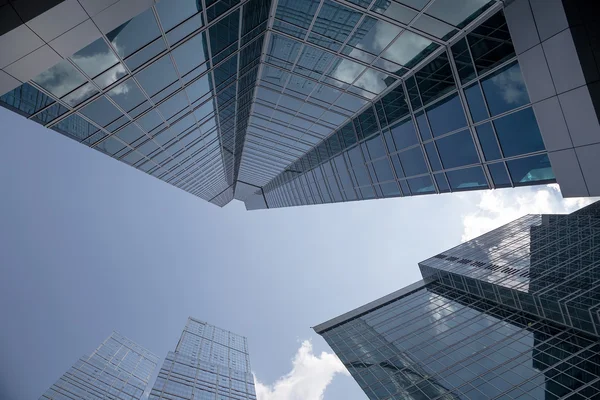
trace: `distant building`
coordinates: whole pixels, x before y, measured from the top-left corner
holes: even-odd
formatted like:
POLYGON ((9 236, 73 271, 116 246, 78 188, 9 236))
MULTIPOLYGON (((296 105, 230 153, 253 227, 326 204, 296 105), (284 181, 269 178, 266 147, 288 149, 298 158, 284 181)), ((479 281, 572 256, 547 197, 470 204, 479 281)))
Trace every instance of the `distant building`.
POLYGON ((163 364, 149 397, 150 400, 167 399, 185 399, 206 400, 223 399, 256 400, 253 376, 251 371, 248 347, 246 338, 190 317, 174 352, 169 352, 163 364))
POLYGON ((40 397, 40 400, 103 400, 110 399, 137 400, 141 399, 150 378, 158 363, 158 359, 155 355, 128 339, 115 332, 113 332, 89 357, 83 357, 40 397))
POLYGON ((600 201, 568 215, 529 215, 419 263, 424 280, 314 327, 315 331, 323 336, 370 399, 541 399, 598 399, 600 385, 600 201))
POLYGON ((178 1, 141 2, 133 0, 72 2, 53 0, 30 6, 14 0, 0 6, 0 105, 221 207, 235 198, 245 202, 247 210, 542 184, 558 182, 565 197, 600 195, 600 137, 598 81, 600 77, 594 2, 573 0, 351 0, 306 0, 178 1))

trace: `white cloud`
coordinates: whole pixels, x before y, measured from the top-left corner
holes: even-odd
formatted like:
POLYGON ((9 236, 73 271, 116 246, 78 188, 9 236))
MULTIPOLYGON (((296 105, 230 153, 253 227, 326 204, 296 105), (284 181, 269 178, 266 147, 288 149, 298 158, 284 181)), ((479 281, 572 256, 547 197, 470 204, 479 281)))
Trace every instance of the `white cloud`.
POLYGON ((274 384, 270 385, 263 384, 255 378, 257 397, 258 400, 322 400, 326 388, 331 382, 334 376, 339 373, 350 375, 335 354, 323 352, 318 356, 313 353, 312 344, 307 340, 302 342, 301 346, 298 350, 292 361, 293 367, 291 371, 277 380, 274 384))
POLYGON ((528 97, 523 79, 519 69, 514 67, 512 67, 501 74, 492 77, 491 80, 497 87, 503 98, 508 104, 521 104, 528 101, 528 97))
POLYGON ((463 200, 473 203, 473 207, 476 211, 463 216, 463 227, 462 242, 467 241, 501 226, 527 214, 566 214, 574 211, 597 200, 597 198, 562 198, 558 185, 553 184, 540 187, 530 187, 485 191, 476 193, 460 194, 463 200))

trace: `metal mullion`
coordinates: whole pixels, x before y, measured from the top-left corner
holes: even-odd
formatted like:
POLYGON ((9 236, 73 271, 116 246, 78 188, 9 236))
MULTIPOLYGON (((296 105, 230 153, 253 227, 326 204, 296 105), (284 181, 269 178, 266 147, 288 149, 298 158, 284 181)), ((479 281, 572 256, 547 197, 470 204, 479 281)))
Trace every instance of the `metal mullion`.
POLYGON ((421 11, 417 11, 411 7, 408 7, 417 12, 417 15, 411 20, 409 24, 404 24, 398 21, 392 19, 384 15, 376 13, 370 10, 374 2, 372 2, 367 10, 363 9, 355 4, 347 2, 346 0, 334 0, 337 2, 347 7, 379 20, 382 20, 405 29, 424 37, 432 41, 441 45, 445 45, 447 43, 426 32, 422 32, 411 26, 412 23, 417 20, 420 16, 424 14, 427 9, 435 0, 430 0, 428 4, 425 5, 421 11))
POLYGON ((476 28, 481 25, 481 21, 489 18, 495 13, 503 8, 502 1, 498 1, 484 11, 463 28, 458 30, 457 34, 455 34, 447 43, 450 47, 471 32, 476 28))
MULTIPOLYGON (((234 178, 236 178, 237 174, 235 170, 236 158, 236 149, 238 120, 238 109, 240 93, 239 89, 240 75, 241 42, 242 38, 242 31, 243 17, 242 6, 244 12, 246 9, 246 5, 239 6, 240 12, 238 31, 237 56, 236 79, 236 85, 235 108, 233 131, 232 158, 232 164, 233 162, 231 173, 232 174, 231 178, 232 184, 236 185, 235 184, 234 178)), ((234 186, 234 195, 235 191, 236 186, 234 186)))
MULTIPOLYGON (((219 66, 228 60, 238 52, 236 52, 223 60, 215 67, 211 48, 210 33, 207 26, 206 33, 206 44, 209 56, 209 61, 212 66, 209 72, 213 72, 210 76, 213 86, 215 89, 214 99, 215 109, 215 124, 217 125, 218 129, 219 146, 221 155, 221 163, 224 173, 225 171, 225 157, 223 153, 223 133, 221 128, 219 110, 219 106, 216 91, 217 86, 214 78, 214 71, 219 66)), ((221 16, 224 18, 230 14, 241 8, 241 5, 225 13, 221 16)), ((205 17, 205 21, 208 21, 205 0, 202 0, 203 6, 203 13, 205 17)), ((242 18, 241 14, 238 18, 242 18)), ((239 34, 238 39, 239 41, 239 34)))
POLYGON ((481 144, 475 130, 474 124, 466 98, 466 97, 462 89, 460 89, 460 77, 452 54, 450 46, 447 46, 448 60, 456 86, 459 88, 457 91, 461 104, 463 112, 467 118, 468 128, 476 148, 481 166, 489 188, 496 188, 488 168, 484 168, 485 158, 481 144))
MULTIPOLYGON (((176 72, 178 81, 179 81, 181 88, 156 104, 155 105, 156 108, 163 104, 180 93, 183 92, 188 102, 188 107, 191 112, 186 113, 179 118, 175 122, 179 121, 191 114, 192 114, 196 123, 197 129, 200 125, 193 111, 194 110, 184 85, 182 79, 178 66, 172 53, 172 49, 168 41, 157 11, 155 7, 152 7, 153 12, 162 37, 166 45, 167 52, 176 72)), ((163 119, 166 126, 168 127, 158 133, 165 131, 170 128, 172 124, 169 123, 160 110, 156 109, 156 110, 163 119)), ((168 155, 171 160, 176 161, 174 156, 171 152, 167 152, 168 155)), ((167 148, 163 148, 163 146, 155 142, 163 152, 167 151, 167 148)), ((177 26, 179 26, 194 17, 192 16, 177 26)), ((179 142, 179 134, 175 139, 179 142)), ((185 146, 183 147, 186 149, 189 147, 185 146)), ((154 139, 155 135, 151 138, 154 139)), ((194 38, 197 35, 193 35, 194 38)))
MULTIPOLYGON (((438 185, 433 174, 433 170, 428 157, 419 128, 414 111, 412 109, 412 105, 409 97, 408 92, 405 81, 403 79, 401 83, 404 92, 405 100, 409 110, 411 117, 417 136, 419 147, 421 148, 421 152, 425 160, 428 169, 428 173, 432 181, 437 194, 441 193, 439 189, 438 185)), ((433 133, 429 124, 427 116, 425 119, 433 140, 433 133)), ((420 97, 420 92, 417 84, 415 79, 415 86, 420 97)), ((408 182, 409 177, 405 176, 404 179, 408 182)), ((423 112, 426 117, 425 111, 423 108, 423 112)))

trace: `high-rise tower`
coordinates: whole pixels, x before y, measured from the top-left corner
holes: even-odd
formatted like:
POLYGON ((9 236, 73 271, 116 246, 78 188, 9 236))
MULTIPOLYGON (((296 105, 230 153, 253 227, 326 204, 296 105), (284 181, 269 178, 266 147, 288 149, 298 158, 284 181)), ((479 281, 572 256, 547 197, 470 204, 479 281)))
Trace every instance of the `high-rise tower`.
POLYGON ((271 0, 54 0, 28 10, 19 1, 9 0, 0 8, 0 104, 34 121, 222 207, 234 198, 245 202, 248 209, 256 209, 530 185, 558 182, 565 197, 600 195, 600 127, 599 118, 600 52, 596 38, 600 35, 593 1, 565 0, 271 0))
POLYGON ((147 350, 137 344, 117 333, 113 332, 89 357, 83 357, 40 397, 40 400, 101 400, 112 399, 135 400, 141 399, 150 378, 158 363, 158 358, 147 350))
POLYGON ((223 399, 256 400, 253 376, 251 372, 248 347, 246 338, 190 317, 174 352, 169 352, 163 364, 149 397, 150 400, 167 399, 185 399, 206 400, 223 399))
POLYGON ((529 215, 419 263, 424 280, 314 327, 315 331, 323 336, 371 400, 405 398, 420 400, 439 399, 598 399, 600 385, 600 201, 569 215, 529 215))

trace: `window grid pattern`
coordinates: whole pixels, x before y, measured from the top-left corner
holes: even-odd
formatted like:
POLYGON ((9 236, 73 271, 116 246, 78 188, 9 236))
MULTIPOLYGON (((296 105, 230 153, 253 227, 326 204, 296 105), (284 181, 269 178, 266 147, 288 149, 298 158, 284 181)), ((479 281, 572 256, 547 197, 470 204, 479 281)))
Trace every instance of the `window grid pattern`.
MULTIPOLYGON (((0 104, 19 112, 33 120, 209 201, 226 191, 235 179, 235 164, 240 162, 252 95, 254 90, 270 2, 261 0, 208 2, 191 0, 182 1, 163 0, 39 76, 1 97, 0 104)), ((221 195, 216 202, 223 206, 225 199, 221 195)))
POLYGON ((503 14, 499 11, 477 26, 462 39, 404 80, 401 85, 394 87, 345 125, 336 131, 291 165, 263 188, 269 207, 276 207, 345 201, 380 197, 390 197, 537 184, 555 181, 515 55, 503 14), (464 75, 470 67, 471 73, 464 75))
POLYGON ((22 86, 0 97, 0 103, 37 122, 222 207, 234 198, 265 197, 267 207, 275 207, 535 184, 555 181, 521 77, 499 0, 348 1, 192 0, 163 0, 22 86), (255 197, 234 189, 239 181, 260 188, 255 197), (450 115, 449 129, 444 130, 440 118, 450 115), (465 143, 464 154, 450 154, 465 143), (524 135, 529 138, 521 147, 516 141, 524 135), (410 121, 415 138, 408 133, 410 121))
POLYGON ((49 389, 41 396, 40 400, 104 400, 109 399, 140 400, 158 361, 157 357, 135 343, 117 333, 113 332, 89 357, 83 357, 78 361, 49 389))
POLYGON ((164 362, 149 397, 150 400, 165 399, 177 400, 188 399, 212 400, 217 399, 256 400, 253 376, 251 372, 247 342, 246 338, 190 317, 174 352, 170 352, 164 362))
POLYGON ((595 399, 600 388, 600 342, 597 338, 509 308, 433 281, 419 290, 356 318, 326 330, 322 335, 370 399, 384 400, 397 398, 454 400, 463 399, 552 399, 564 398, 595 399))
POLYGON ((447 285, 538 316, 550 319, 558 323, 596 335, 600 332, 600 320, 598 316, 600 296, 597 289, 600 282, 600 204, 596 203, 570 215, 528 215, 420 263, 422 275, 427 280, 438 280, 447 285))

